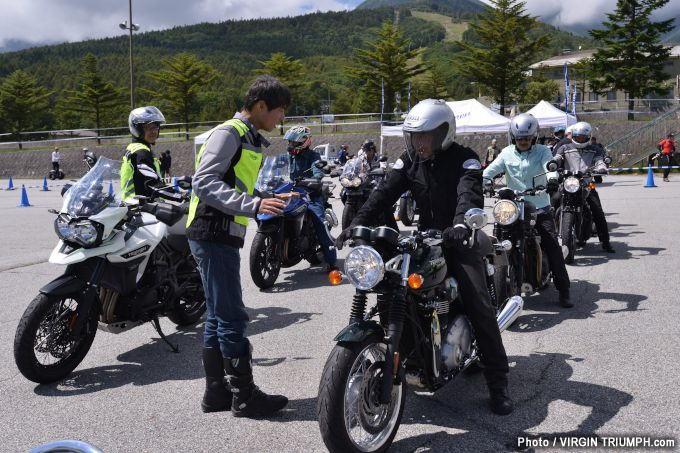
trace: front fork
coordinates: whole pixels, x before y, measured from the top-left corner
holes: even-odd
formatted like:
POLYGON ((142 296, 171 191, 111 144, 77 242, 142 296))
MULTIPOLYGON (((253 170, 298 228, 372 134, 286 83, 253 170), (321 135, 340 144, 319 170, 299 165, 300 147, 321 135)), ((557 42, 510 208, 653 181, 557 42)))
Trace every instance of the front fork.
POLYGON ((383 372, 383 383, 381 391, 380 400, 381 405, 390 403, 392 390, 395 380, 399 374, 400 363, 399 348, 406 311, 406 298, 409 269, 411 257, 410 253, 404 253, 402 256, 401 279, 401 286, 399 291, 395 293, 389 312, 387 335, 384 340, 387 347, 383 372))

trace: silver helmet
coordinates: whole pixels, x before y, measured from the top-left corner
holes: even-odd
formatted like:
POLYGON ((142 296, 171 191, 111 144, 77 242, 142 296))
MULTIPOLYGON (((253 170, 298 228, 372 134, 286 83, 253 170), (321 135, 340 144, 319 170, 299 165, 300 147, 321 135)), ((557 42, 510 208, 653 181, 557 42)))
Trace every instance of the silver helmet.
POLYGON ((580 149, 584 148, 589 145, 592 133, 592 126, 587 122, 578 122, 572 126, 572 135, 571 140, 575 147, 580 149))
POLYGON ((523 138, 530 137, 532 140, 532 145, 535 144, 538 136, 539 128, 538 120, 532 115, 527 113, 523 113, 516 116, 511 119, 509 132, 510 134, 512 143, 514 144, 517 138, 523 138))
POLYGON ((154 106, 146 106, 133 109, 129 115, 128 121, 129 129, 132 135, 137 138, 141 138, 145 135, 142 128, 142 124, 153 123, 165 124, 166 120, 160 110, 154 106))
POLYGON ((444 100, 426 99, 415 105, 410 111, 405 119, 403 127, 403 133, 407 148, 410 152, 414 152, 415 148, 412 142, 412 133, 433 132, 433 141, 432 148, 434 152, 447 148, 454 142, 456 126, 454 113, 444 100))

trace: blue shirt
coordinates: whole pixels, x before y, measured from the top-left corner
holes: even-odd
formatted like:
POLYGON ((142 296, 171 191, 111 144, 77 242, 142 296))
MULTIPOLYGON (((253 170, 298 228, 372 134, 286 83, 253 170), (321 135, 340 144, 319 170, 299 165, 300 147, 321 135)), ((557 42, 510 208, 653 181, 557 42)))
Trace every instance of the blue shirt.
MULTIPOLYGON (((483 173, 483 178, 493 178, 502 172, 506 172, 506 184, 511 190, 523 191, 539 185, 546 186, 548 178, 557 180, 557 173, 553 172, 545 175, 547 163, 554 158, 548 146, 536 144, 530 150, 522 152, 517 151, 515 145, 510 145, 504 148, 495 160, 487 166, 483 173), (533 177, 540 174, 544 174, 534 179, 533 177)), ((535 196, 526 196, 525 200, 532 202, 539 209, 550 206, 550 196, 545 192, 535 196)))
POLYGON ((324 171, 313 165, 317 161, 321 160, 319 153, 310 149, 306 149, 305 151, 297 155, 293 155, 289 153, 284 154, 289 156, 290 179, 294 180, 300 177, 303 178, 313 178, 322 179, 324 176, 324 171))

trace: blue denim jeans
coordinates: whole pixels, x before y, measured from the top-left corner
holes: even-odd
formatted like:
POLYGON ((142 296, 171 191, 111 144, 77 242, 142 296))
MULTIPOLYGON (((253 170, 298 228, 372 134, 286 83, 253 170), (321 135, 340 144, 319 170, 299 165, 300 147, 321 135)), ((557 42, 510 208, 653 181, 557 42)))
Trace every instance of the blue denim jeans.
POLYGON ((307 207, 312 213, 312 220, 319 243, 321 246, 325 261, 330 265, 335 265, 337 258, 337 254, 334 243, 332 239, 327 232, 324 222, 325 216, 325 210, 323 201, 319 199, 312 199, 307 207))
POLYGON ((239 249, 228 245, 207 241, 189 240, 189 246, 198 265, 205 293, 207 313, 204 332, 204 347, 219 347, 223 356, 233 358, 245 356, 248 352, 249 343, 244 335, 249 319, 242 298, 242 293, 240 281, 240 256, 239 249))

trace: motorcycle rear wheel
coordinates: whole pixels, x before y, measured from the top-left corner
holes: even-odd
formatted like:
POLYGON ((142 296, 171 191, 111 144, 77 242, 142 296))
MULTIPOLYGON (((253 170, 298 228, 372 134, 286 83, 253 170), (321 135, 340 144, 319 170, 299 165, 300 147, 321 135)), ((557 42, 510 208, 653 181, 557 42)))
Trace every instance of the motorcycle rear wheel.
POLYGON ((326 446, 330 452, 384 452, 389 448, 399 428, 404 408, 406 388, 404 384, 393 385, 391 402, 385 405, 378 402, 382 381, 382 373, 385 357, 386 346, 377 335, 372 335, 360 343, 340 343, 334 347, 325 365, 319 388, 317 404, 317 413, 322 437, 326 446))
POLYGON ((250 258, 250 273, 254 283, 261 289, 266 289, 273 286, 280 272, 281 264, 276 252, 276 246, 273 235, 259 232, 255 236, 251 247, 250 258))
POLYGON ((96 335, 98 318, 96 303, 91 309, 81 331, 75 338, 71 338, 72 330, 76 323, 79 315, 77 311, 78 295, 60 296, 50 296, 39 293, 27 307, 20 320, 14 339, 14 354, 16 365, 23 376, 32 381, 43 384, 57 381, 67 376, 79 365, 89 350, 96 335))

